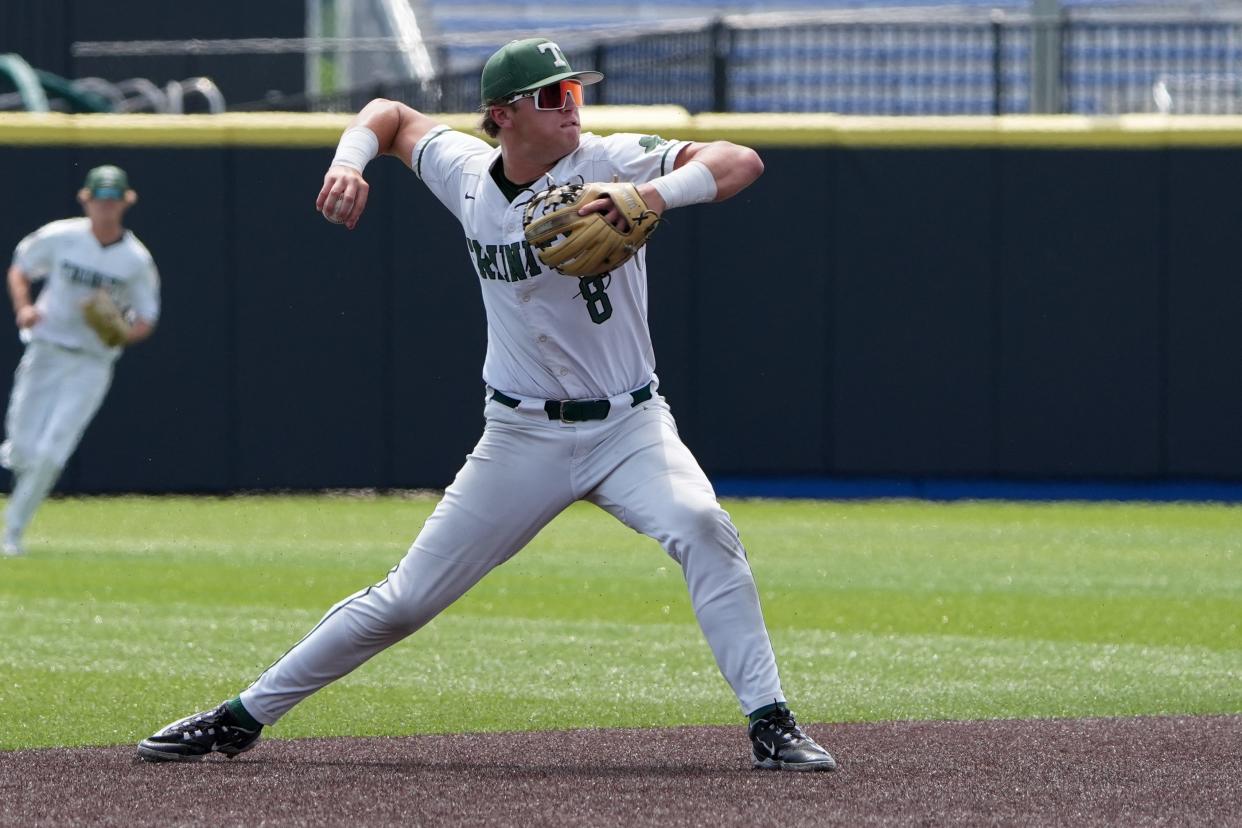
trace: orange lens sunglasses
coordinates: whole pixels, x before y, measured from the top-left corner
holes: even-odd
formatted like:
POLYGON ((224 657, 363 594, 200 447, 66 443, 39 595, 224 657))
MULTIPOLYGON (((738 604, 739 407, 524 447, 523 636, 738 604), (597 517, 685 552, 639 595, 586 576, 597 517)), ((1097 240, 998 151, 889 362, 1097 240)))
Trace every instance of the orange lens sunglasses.
POLYGON ((536 110, 551 111, 562 110, 566 107, 569 98, 573 99, 576 107, 583 107, 583 94, 581 81, 574 79, 567 79, 527 92, 521 93, 509 99, 506 103, 511 104, 525 97, 533 97, 536 110))

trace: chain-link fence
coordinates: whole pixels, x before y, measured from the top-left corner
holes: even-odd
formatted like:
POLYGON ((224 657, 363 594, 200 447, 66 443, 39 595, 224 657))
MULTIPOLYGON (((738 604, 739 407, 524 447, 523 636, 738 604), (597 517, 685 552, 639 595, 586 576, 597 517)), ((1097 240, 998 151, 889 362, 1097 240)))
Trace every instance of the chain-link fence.
POLYGON ((1025 29, 985 20, 942 25, 914 23, 804 26, 797 28, 734 29, 731 34, 727 65, 727 108, 734 111, 835 112, 847 114, 991 114, 1024 111, 1029 107, 1026 78, 1030 35, 1025 29))
POLYGON ((1174 111, 1189 113, 1235 112, 1241 107, 1238 70, 1242 59, 1242 20, 1226 19, 1211 21, 1169 19, 1132 22, 1124 20, 1084 20, 1065 26, 1063 88, 1064 111, 1087 114, 1111 114, 1131 112, 1174 111))
MULTIPOLYGON (((552 32, 576 67, 601 69, 609 80, 587 91, 589 104, 678 104, 692 111, 825 112, 889 115, 967 115, 1025 113, 1037 103, 1048 111, 1098 115, 1156 111, 1193 113, 1242 112, 1242 3, 1222 3, 1209 6, 1123 8, 1065 5, 1053 19, 1039 18, 1019 8, 990 9, 973 6, 907 9, 879 9, 731 16, 643 28, 552 32)), ((456 112, 477 110, 480 64, 418 82, 378 80, 331 96, 274 96, 261 101, 233 104, 229 108, 352 111, 377 95, 401 99, 426 112, 456 112)), ((460 50, 486 53, 524 32, 474 32, 465 40, 442 36, 428 41, 439 51, 441 67, 461 67, 460 50)))

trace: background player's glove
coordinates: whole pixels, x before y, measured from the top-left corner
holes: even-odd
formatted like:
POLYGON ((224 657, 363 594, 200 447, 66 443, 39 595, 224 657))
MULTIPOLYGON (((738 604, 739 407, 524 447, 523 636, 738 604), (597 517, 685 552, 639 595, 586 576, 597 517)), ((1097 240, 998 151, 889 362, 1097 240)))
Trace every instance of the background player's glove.
POLYGON ((537 194, 527 203, 524 215, 525 236, 544 264, 567 276, 582 277, 598 275, 619 267, 636 254, 660 222, 658 215, 649 208, 632 183, 605 183, 568 184, 551 188, 537 194), (623 231, 609 223, 599 211, 580 216, 577 211, 585 204, 603 197, 610 197, 626 221, 628 229, 623 231))
POLYGON ((111 347, 119 347, 127 342, 130 329, 110 295, 105 290, 99 289, 83 304, 83 312, 86 322, 105 344, 111 347))

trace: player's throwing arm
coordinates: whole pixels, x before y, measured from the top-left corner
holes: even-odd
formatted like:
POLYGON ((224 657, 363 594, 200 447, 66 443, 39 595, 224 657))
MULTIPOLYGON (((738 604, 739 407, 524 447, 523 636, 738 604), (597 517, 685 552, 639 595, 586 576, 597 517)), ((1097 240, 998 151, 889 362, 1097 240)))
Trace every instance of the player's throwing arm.
POLYGON ((399 102, 377 98, 362 109, 343 135, 315 203, 316 208, 328 222, 345 225, 350 230, 355 228, 367 204, 370 186, 362 174, 366 164, 379 155, 393 155, 412 167, 413 148, 429 130, 438 124, 435 120, 399 102))

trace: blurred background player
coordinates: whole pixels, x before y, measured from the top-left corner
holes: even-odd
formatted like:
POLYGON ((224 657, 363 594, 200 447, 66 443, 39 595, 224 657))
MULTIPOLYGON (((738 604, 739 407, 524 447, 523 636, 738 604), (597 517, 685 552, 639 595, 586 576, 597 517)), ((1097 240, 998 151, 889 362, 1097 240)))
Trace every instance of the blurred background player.
POLYGON ((144 340, 152 333, 159 313, 159 277, 149 250, 122 224, 125 212, 138 200, 122 168, 106 164, 90 170, 78 195, 86 216, 50 222, 24 238, 18 245, 6 278, 21 339, 27 345, 15 375, 5 423, 6 440, 0 447, 0 463, 13 472, 13 490, 4 514, 3 553, 11 556, 23 554, 22 537, 33 515, 52 488, 110 387, 114 364, 124 346, 144 340), (109 345, 87 323, 82 307, 101 289, 126 313, 128 324, 119 348, 109 345), (32 283, 43 280, 37 301, 32 301, 32 283))

